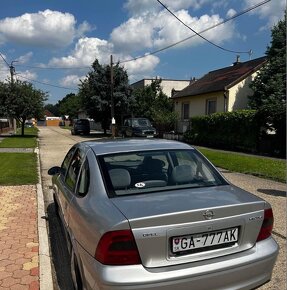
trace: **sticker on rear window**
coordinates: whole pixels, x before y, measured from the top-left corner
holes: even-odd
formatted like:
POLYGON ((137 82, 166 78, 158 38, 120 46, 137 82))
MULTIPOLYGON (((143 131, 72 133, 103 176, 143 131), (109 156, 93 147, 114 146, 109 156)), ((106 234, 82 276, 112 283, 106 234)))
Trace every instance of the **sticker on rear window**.
POLYGON ((142 188, 146 186, 145 183, 141 182, 137 183, 136 182, 135 187, 139 188, 142 188))

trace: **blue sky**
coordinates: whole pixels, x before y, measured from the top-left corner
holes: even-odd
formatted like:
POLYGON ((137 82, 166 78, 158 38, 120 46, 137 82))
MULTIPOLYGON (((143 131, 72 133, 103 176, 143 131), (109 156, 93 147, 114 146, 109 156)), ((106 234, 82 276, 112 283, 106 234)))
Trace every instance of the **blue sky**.
MULTIPOLYGON (((199 78, 209 71, 231 65, 239 54, 241 61, 248 61, 250 56, 246 53, 231 53, 215 47, 197 36, 176 46, 134 61, 123 62, 153 52, 193 35, 193 33, 160 5, 156 0, 109 0, 101 1, 79 0, 10 0, 5 2, 0 11, 0 52, 9 65, 13 60, 17 79, 31 81, 35 87, 48 93, 49 98, 47 102, 54 104, 69 93, 76 93, 80 79, 84 79, 93 61, 97 58, 101 64, 109 64, 111 54, 115 61, 120 61, 128 73, 130 83, 146 78, 159 77, 169 79, 182 79, 199 78)), ((247 52, 252 49, 251 59, 263 56, 271 39, 271 27, 282 19, 285 7, 285 0, 272 0, 267 3, 247 13, 202 34, 206 39, 228 50, 239 52, 247 52)), ((200 32, 238 13, 263 1, 264 0, 161 0, 173 13, 196 32, 200 32)), ((9 75, 8 65, 0 58, 0 81, 5 81, 9 75)))

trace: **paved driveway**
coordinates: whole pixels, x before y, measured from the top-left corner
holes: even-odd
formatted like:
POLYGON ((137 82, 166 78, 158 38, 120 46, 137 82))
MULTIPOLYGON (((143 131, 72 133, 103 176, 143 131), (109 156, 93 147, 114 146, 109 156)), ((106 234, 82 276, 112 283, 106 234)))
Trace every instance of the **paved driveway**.
MULTIPOLYGON (((54 165, 60 165, 65 155, 71 146, 77 142, 85 140, 98 138, 95 134, 88 137, 80 136, 71 136, 70 131, 57 127, 40 127, 39 140, 43 188, 46 205, 49 224, 49 233, 51 244, 51 250, 53 258, 53 264, 55 275, 54 279, 55 289, 68 290, 72 289, 71 284, 71 278, 69 272, 69 259, 66 250, 63 246, 63 238, 61 229, 54 211, 52 196, 49 187, 51 184, 51 177, 47 175, 47 170, 54 165)), ((285 251, 286 241, 286 199, 285 195, 286 189, 286 184, 275 182, 247 175, 228 172, 224 170, 222 172, 229 181, 236 185, 261 197, 270 202, 273 208, 275 219, 274 229, 273 233, 274 237, 280 246, 280 253, 273 274, 272 281, 258 289, 262 290, 270 289, 277 290, 286 289, 286 255, 285 251)))

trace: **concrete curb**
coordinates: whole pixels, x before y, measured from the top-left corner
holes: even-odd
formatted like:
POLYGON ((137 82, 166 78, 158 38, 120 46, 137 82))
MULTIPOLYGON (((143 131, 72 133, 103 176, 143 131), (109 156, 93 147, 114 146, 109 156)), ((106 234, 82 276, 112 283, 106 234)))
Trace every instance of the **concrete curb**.
POLYGON ((34 152, 37 154, 37 166, 39 179, 39 183, 37 185, 37 191, 38 213, 38 224, 39 246, 39 272, 40 286, 40 290, 53 290, 52 270, 51 265, 51 260, 49 248, 48 235, 47 226, 45 216, 46 216, 45 212, 45 208, 43 194, 40 165, 40 159, 39 150, 37 147, 34 152))

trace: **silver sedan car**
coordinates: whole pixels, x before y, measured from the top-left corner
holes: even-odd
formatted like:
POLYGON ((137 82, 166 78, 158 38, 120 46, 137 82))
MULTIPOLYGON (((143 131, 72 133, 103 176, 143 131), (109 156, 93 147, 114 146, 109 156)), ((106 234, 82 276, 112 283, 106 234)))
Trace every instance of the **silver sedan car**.
POLYGON ((278 252, 278 246, 272 237, 273 215, 271 207, 267 202, 229 183, 209 161, 194 148, 186 144, 174 141, 151 139, 120 139, 116 140, 82 142, 73 146, 67 154, 61 167, 53 167, 48 171, 52 177, 55 205, 65 229, 67 241, 67 245, 70 250, 72 275, 76 289, 98 289, 121 290, 144 289, 171 290, 254 289, 270 280, 278 252))

